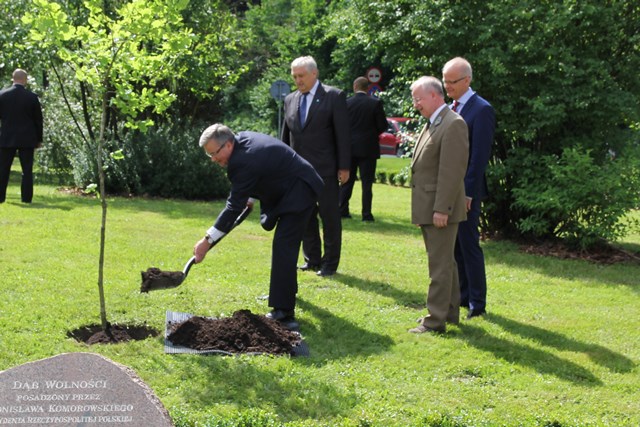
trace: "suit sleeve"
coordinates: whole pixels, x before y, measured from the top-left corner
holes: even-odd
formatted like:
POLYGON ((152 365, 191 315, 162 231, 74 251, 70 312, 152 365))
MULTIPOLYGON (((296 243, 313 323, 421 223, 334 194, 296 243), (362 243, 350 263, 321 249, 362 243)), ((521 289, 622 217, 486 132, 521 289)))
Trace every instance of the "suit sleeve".
POLYGON ((37 135, 37 139, 38 143, 43 143, 43 117, 41 105, 37 96, 35 96, 34 108, 33 112, 36 129, 37 135))
POLYGON ((490 157, 494 138, 495 126, 495 110, 489 105, 485 105, 478 113, 474 121, 471 135, 470 136, 471 143, 469 155, 469 163, 467 172, 465 178, 465 191, 467 196, 475 199, 481 196, 484 176, 490 157))
POLYGON ((231 230, 236 219, 244 209, 251 194, 252 189, 254 188, 258 180, 258 176, 253 169, 244 164, 232 171, 228 171, 229 179, 231 182, 231 190, 226 202, 224 210, 219 214, 215 223, 215 228, 223 232, 227 233, 231 230))
POLYGON ((350 169, 351 157, 350 126, 348 108, 347 110, 346 96, 344 92, 340 91, 337 95, 334 101, 333 116, 333 120, 337 154, 338 156, 337 161, 338 169, 350 169))
POLYGON ((285 114, 284 114, 282 134, 280 135, 280 139, 286 144, 290 146, 291 146, 290 134, 290 130, 286 119, 286 113, 288 110, 290 102, 290 97, 286 97, 284 103, 284 110, 285 114))
POLYGON ((376 106, 375 112, 376 130, 378 135, 382 133, 386 130, 388 126, 382 100, 379 100, 376 106))
POLYGON ((465 121, 461 117, 451 123, 445 131, 441 143, 436 195, 434 207, 434 211, 450 215, 462 185, 464 178, 468 160, 468 129, 465 121))

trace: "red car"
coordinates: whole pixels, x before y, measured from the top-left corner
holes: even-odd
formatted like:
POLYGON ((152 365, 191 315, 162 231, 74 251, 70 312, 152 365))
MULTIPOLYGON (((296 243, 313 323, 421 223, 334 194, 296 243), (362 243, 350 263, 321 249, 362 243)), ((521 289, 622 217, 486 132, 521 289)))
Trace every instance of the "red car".
POLYGON ((403 117, 387 117, 388 129, 379 135, 380 155, 391 155, 400 156, 405 152, 401 144, 402 144, 407 136, 407 132, 406 125, 414 119, 403 117))

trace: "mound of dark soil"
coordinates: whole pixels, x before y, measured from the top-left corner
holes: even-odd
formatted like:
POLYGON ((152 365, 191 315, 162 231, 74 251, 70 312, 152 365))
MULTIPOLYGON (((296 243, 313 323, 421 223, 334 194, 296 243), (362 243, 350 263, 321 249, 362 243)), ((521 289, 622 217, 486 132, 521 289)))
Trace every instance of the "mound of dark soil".
POLYGON ((143 340, 149 337, 159 336, 160 332, 148 326, 109 325, 107 331, 103 330, 101 325, 90 325, 81 327, 75 330, 68 332, 68 336, 89 345, 98 344, 112 344, 126 342, 133 340, 143 340))
POLYGON ((182 346, 197 350, 216 350, 233 353, 293 354, 293 348, 301 342, 300 334, 285 328, 279 323, 270 319, 263 315, 256 315, 247 310, 240 310, 233 313, 232 317, 216 319, 195 316, 181 322, 167 326, 170 332, 167 339, 175 345, 182 346))

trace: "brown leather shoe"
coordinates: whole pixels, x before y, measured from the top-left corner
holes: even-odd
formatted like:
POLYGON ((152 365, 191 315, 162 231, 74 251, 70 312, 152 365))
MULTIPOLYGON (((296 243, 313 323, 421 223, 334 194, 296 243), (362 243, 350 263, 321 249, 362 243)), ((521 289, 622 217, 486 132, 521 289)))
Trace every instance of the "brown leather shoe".
POLYGON ((421 324, 414 328, 409 329, 408 332, 418 334, 427 333, 440 334, 445 332, 445 329, 435 329, 427 327, 421 324))

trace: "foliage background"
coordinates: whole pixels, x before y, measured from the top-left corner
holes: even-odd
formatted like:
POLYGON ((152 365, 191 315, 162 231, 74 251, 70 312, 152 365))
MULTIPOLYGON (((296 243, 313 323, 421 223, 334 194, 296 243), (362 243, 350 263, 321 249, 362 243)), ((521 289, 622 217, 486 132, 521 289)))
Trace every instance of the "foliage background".
MULTIPOLYGON (((170 132, 177 137, 162 141, 155 137, 127 136, 122 115, 114 108, 112 130, 116 142, 134 141, 159 148, 163 152, 181 152, 172 141, 183 140, 176 133, 195 134, 212 122, 224 122, 236 130, 250 129, 276 135, 279 105, 269 96, 269 84, 278 79, 290 81, 288 65, 294 57, 310 54, 318 60, 321 80, 349 92, 353 79, 374 65, 382 69, 385 105, 388 116, 413 116, 408 88, 411 81, 423 74, 439 76, 442 65, 453 56, 465 56, 474 66, 472 87, 495 106, 498 122, 494 152, 488 172, 491 196, 485 203, 484 230, 486 234, 545 238, 561 237, 585 248, 601 239, 614 240, 629 232, 636 224, 619 225, 621 215, 640 205, 640 161, 639 157, 640 85, 636 70, 640 68, 640 5, 626 0, 595 1, 531 1, 501 0, 454 2, 439 0, 426 1, 306 0, 220 1, 192 0, 183 15, 184 23, 194 34, 190 51, 180 59, 173 77, 163 83, 178 98, 167 115, 153 118, 159 128, 156 133, 170 132)), ((63 87, 75 100, 71 108, 93 114, 82 102, 80 89, 71 71, 61 66, 60 79, 51 78, 50 53, 28 40, 28 30, 19 18, 33 3, 29 0, 20 0, 0 6, 6 18, 0 25, 0 64, 5 77, 18 65, 32 72, 52 121, 47 128, 47 149, 40 158, 42 166, 59 180, 72 177, 75 185, 84 187, 92 182, 89 161, 68 163, 70 159, 90 159, 74 131, 64 107, 57 100, 63 87)), ((138 168, 129 164, 110 174, 110 190, 151 193, 167 187, 155 181, 141 185, 138 168)), ((225 181, 213 178, 214 191, 192 193, 175 185, 171 197, 214 199, 224 193, 225 181)), ((86 18, 81 0, 57 0, 78 23, 86 18)), ((193 172, 196 181, 209 181, 195 158, 184 159, 183 169, 193 172)), ((113 15, 126 0, 111 1, 105 12, 113 15)), ((143 159, 131 159, 132 163, 142 164, 143 159)))

